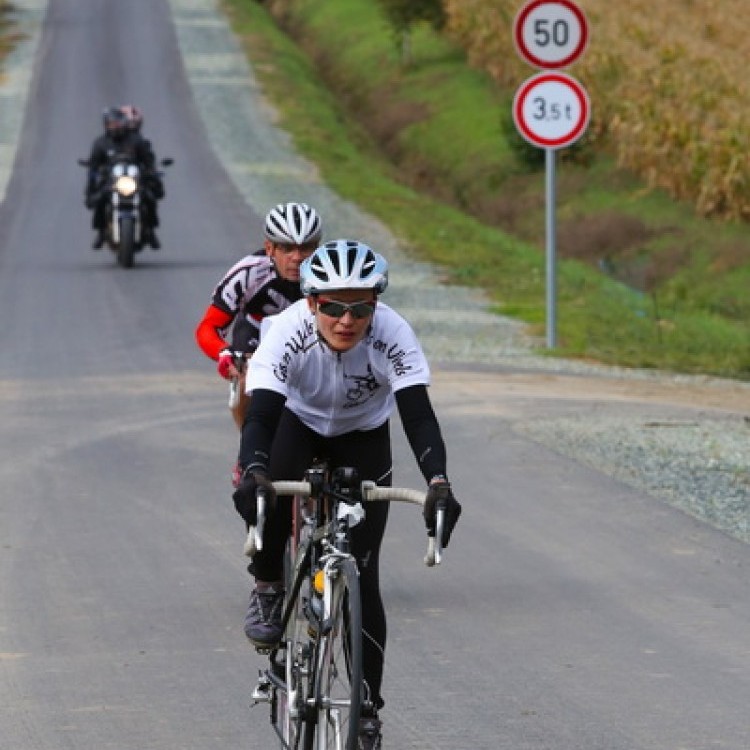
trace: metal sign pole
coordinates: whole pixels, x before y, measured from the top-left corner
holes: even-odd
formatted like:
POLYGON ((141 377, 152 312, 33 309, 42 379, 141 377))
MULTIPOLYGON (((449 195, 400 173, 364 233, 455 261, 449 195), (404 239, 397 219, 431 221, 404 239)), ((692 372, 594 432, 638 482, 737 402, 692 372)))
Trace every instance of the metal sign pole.
POLYGON ((545 156, 546 168, 545 180, 546 184, 546 297, 547 317, 546 340, 547 348, 552 349, 556 347, 556 303, 557 292, 556 269, 556 177, 555 170, 556 164, 555 149, 547 148, 545 156))
POLYGON ((528 0, 516 16, 513 25, 513 38, 519 55, 533 66, 547 70, 525 81, 517 91, 513 103, 513 119, 518 131, 529 143, 545 150, 546 176, 546 346, 551 349, 557 347, 556 324, 557 292, 556 265, 556 149, 570 145, 580 138, 587 127, 590 115, 590 101, 587 93, 577 80, 566 74, 552 71, 569 66, 584 52, 588 41, 588 21, 574 0, 528 0))

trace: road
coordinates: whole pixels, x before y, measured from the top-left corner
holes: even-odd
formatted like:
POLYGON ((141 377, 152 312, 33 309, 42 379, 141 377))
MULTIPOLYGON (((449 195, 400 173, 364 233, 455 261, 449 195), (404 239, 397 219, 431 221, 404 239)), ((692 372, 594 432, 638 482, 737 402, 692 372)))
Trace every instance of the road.
MULTIPOLYGON (((166 0, 50 0, 16 164, 0 213, 0 438, 0 723, 4 747, 25 750, 132 748, 200 750, 274 746, 263 708, 247 708, 261 659, 246 645, 241 627, 249 584, 241 554, 242 530, 230 503, 229 471, 237 442, 226 406, 226 390, 193 343, 193 329, 220 274, 258 237, 259 219, 236 190, 208 141, 185 77, 166 0), (144 251, 131 271, 117 268, 111 255, 91 250, 87 215, 81 204, 83 176, 74 159, 87 151, 104 105, 130 100, 142 105, 157 153, 175 158, 162 211, 162 251, 144 251)), ((458 364, 437 370, 432 393, 449 447, 451 477, 466 510, 441 568, 424 569, 422 521, 413 508, 394 508, 385 547, 382 579, 389 619, 384 719, 386 747, 407 750, 548 750, 744 750, 750 743, 746 706, 750 697, 750 549, 745 545, 654 499, 537 445, 514 428, 518 420, 575 409, 633 410, 661 400, 676 414, 691 414, 694 406, 731 410, 737 402, 616 383, 474 368, 458 364)), ((416 471, 400 430, 394 427, 398 484, 417 483, 416 471)))

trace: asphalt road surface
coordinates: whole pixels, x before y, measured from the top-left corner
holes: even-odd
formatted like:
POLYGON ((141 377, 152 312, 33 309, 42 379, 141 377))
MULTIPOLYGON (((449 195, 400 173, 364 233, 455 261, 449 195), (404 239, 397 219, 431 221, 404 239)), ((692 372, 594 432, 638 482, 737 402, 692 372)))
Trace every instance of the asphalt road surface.
MULTIPOLYGON (((40 44, 18 158, 0 215, 0 596, 0 746, 20 750, 52 750, 273 748, 264 707, 247 708, 261 660, 245 642, 241 627, 249 585, 241 552, 244 531, 230 503, 229 471, 237 441, 226 406, 227 391, 193 342, 193 330, 221 273, 258 237, 259 219, 238 194, 211 150, 191 98, 165 0, 52 0, 40 44), (132 270, 118 269, 110 252, 90 250, 89 216, 82 206, 83 172, 74 161, 87 152, 104 104, 132 101, 142 105, 158 155, 174 157, 162 210, 162 251, 143 250, 132 270)), ((424 542, 421 519, 414 508, 394 508, 386 541, 382 576, 390 627, 383 717, 386 748, 476 750, 743 750, 750 745, 750 595, 748 547, 670 507, 541 447, 513 430, 515 419, 574 408, 634 409, 645 402, 642 392, 616 393, 572 378, 546 382, 499 371, 470 374, 459 367, 437 372, 432 393, 449 447, 451 476, 466 510, 441 568, 428 570, 421 564, 424 542)), ((400 431, 395 427, 397 484, 419 481, 400 431)), ((690 413, 685 402, 672 404, 676 413, 690 413)))

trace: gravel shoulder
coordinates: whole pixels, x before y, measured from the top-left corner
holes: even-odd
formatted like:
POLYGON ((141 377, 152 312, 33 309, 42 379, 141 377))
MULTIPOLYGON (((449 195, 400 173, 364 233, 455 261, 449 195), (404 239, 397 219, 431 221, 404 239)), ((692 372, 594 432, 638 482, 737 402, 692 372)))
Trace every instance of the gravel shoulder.
POLYGON ((744 542, 750 542, 750 390, 745 384, 722 381, 676 378, 663 375, 636 378, 619 375, 598 376, 512 371, 475 372, 442 370, 436 374, 436 383, 447 387, 452 396, 439 406, 503 421, 517 433, 640 490, 687 513, 744 542))
MULTIPOLYGON (((385 254, 392 263, 392 281, 386 300, 407 317, 416 329, 435 370, 435 384, 440 390, 439 408, 478 410, 489 418, 502 418, 514 431, 636 487, 701 519, 746 542, 750 541, 750 384, 608 367, 535 355, 542 342, 527 335, 522 323, 489 313, 487 301, 475 290, 441 285, 439 269, 409 260, 388 228, 324 186, 314 165, 296 154, 288 136, 275 125, 276 117, 215 0, 168 0, 188 77, 211 144, 246 201, 262 213, 268 205, 292 198, 313 203, 324 216, 328 236, 358 236, 385 254)), ((46 2, 42 0, 14 0, 27 39, 7 60, 0 83, 0 201, 11 170, 46 2)))

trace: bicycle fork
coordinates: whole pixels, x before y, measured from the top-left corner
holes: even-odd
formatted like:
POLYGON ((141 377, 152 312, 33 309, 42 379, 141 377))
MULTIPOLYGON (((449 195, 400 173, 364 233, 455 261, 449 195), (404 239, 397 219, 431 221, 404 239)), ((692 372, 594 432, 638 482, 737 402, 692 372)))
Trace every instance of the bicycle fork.
POLYGON ((334 583, 339 575, 341 561, 351 556, 330 546, 320 560, 324 564, 322 569, 324 578, 322 592, 318 592, 322 597, 322 603, 320 619, 321 634, 326 634, 333 628, 334 614, 337 610, 338 603, 334 598, 336 594, 340 595, 334 583))

